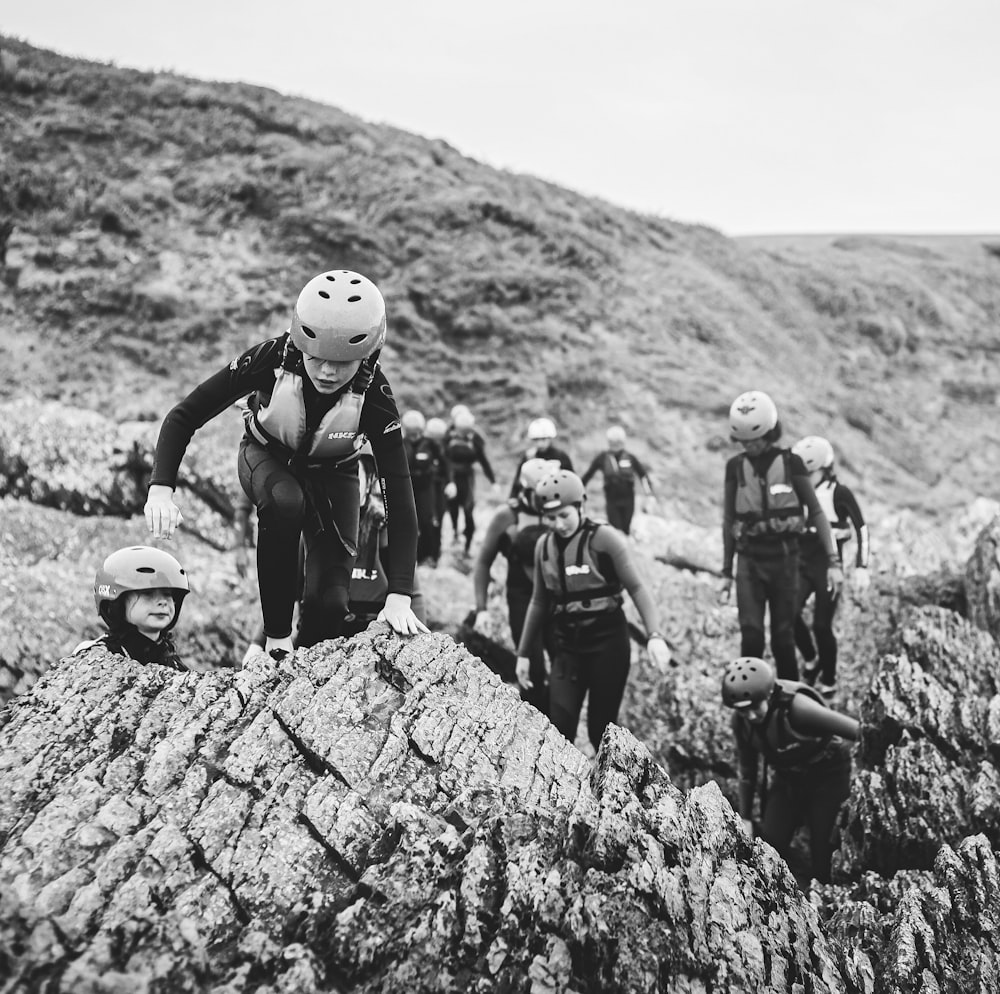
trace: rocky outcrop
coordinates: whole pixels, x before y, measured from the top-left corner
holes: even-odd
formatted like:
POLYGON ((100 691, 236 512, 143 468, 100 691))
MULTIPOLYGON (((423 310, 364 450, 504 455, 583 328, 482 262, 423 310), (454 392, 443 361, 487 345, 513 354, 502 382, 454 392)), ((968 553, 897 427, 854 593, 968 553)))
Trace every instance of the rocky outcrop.
POLYGON ((980 534, 975 549, 968 562, 965 575, 966 585, 969 591, 969 616, 973 623, 992 634, 995 639, 1000 640, 1000 517, 996 517, 980 534))
POLYGON ((612 726, 594 767, 543 718, 446 635, 421 636, 405 644, 378 624, 350 642, 323 643, 282 667, 260 660, 239 673, 182 674, 134 665, 96 649, 63 661, 13 704, 0 735, 0 933, 13 983, 53 990, 98 989, 112 977, 120 989, 307 991, 543 991, 846 990, 816 915, 773 850, 746 839, 717 787, 678 792, 632 735, 612 726))

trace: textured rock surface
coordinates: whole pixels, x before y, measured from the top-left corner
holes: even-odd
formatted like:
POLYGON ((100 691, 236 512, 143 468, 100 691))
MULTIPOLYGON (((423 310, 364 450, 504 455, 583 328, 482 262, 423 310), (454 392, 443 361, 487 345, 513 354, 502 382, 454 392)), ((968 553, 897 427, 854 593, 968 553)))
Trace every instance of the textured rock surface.
POLYGON ((238 673, 181 674, 133 665, 97 650, 54 667, 30 694, 15 701, 0 735, 0 894, 8 971, 23 984, 49 982, 53 990, 100 989, 97 977, 113 977, 121 989, 218 990, 494 991, 845 990, 817 917, 774 852, 743 837, 732 810, 713 785, 682 795, 629 733, 613 728, 595 768, 548 723, 445 635, 424 636, 404 645, 379 625, 349 643, 324 643, 284 670, 265 664, 238 673))
POLYGON ((994 638, 1000 640, 1000 515, 987 525, 980 534, 975 549, 968 562, 965 577, 969 593, 968 616, 977 625, 992 634, 994 638))

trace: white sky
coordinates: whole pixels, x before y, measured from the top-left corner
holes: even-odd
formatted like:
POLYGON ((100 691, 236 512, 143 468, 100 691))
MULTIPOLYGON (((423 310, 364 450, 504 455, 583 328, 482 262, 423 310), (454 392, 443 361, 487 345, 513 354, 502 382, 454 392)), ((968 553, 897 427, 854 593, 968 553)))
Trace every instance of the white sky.
POLYGON ((78 57, 211 79, 247 81, 319 100, 369 120, 447 141, 462 152, 493 166, 536 175, 627 207, 687 222, 703 222, 730 234, 831 232, 1000 233, 1000 3, 995 0, 622 0, 507 0, 486 4, 471 0, 242 0, 171 0, 155 5, 136 0, 11 0, 0 15, 0 33, 78 57))

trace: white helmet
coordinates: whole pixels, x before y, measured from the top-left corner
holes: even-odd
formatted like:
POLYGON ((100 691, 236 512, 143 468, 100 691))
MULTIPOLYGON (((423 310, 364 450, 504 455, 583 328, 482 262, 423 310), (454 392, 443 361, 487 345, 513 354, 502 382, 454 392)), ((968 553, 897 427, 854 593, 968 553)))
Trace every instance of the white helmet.
POLYGON ((554 440, 557 435, 557 431, 553 421, 545 416, 531 421, 528 427, 527 434, 529 440, 533 441, 554 440))
POLYGON ((425 435, 432 440, 441 440, 445 437, 447 430, 447 424, 442 418, 436 417, 432 417, 427 420, 425 428, 425 435))
POLYGON ((471 413, 469 408, 463 404, 457 404, 450 409, 450 418, 453 423, 460 414, 467 413, 471 413))
POLYGON ((608 428, 606 434, 606 438, 609 445, 620 447, 624 446, 626 439, 626 433, 624 427, 615 425, 608 428))
POLYGON ((401 424, 404 429, 424 431, 426 424, 425 418, 422 413, 415 409, 405 411, 401 418, 401 424))
POLYGON ((796 442, 791 451, 800 457, 810 473, 832 468, 834 463, 834 451, 830 442, 825 438, 818 436, 807 436, 796 442))
POLYGON ((760 391, 749 391, 738 396, 731 405, 729 417, 731 436, 736 441, 749 441, 761 438, 775 427, 778 421, 777 408, 769 395, 760 391))
POLYGON ((382 346, 386 336, 386 312, 383 297, 373 282, 356 272, 341 270, 322 273, 309 281, 300 293, 295 306, 289 331, 292 343, 304 354, 318 359, 339 362, 365 359, 382 346))
POLYGON ((464 431, 473 429, 475 425, 475 417, 467 407, 463 407, 453 415, 453 424, 455 428, 460 431, 464 431))
POLYGON ((519 482, 521 487, 526 490, 534 490, 542 479, 560 468, 559 460, 551 460, 535 457, 525 460, 521 467, 519 475, 519 482))

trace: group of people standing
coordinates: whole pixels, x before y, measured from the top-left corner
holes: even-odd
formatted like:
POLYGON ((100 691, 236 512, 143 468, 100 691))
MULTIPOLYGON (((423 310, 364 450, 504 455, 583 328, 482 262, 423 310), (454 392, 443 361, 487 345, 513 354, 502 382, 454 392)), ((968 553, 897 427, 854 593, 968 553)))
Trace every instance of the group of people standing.
MULTIPOLYGON (((497 482, 471 410, 458 404, 447 420, 407 409, 401 417, 379 358, 386 336, 386 305, 377 286, 356 271, 332 270, 312 278, 297 296, 286 332, 254 345, 195 388, 163 418, 144 513, 155 539, 169 539, 183 519, 173 495, 185 450, 196 430, 237 402, 246 400, 238 464, 240 486, 257 515, 257 573, 261 610, 260 650, 281 661, 299 648, 360 629, 378 617, 403 637, 427 631, 416 579, 416 563, 438 564, 445 514, 467 554, 475 533, 475 468, 497 482)), ((744 448, 725 468, 723 597, 735 586, 742 652, 722 676, 722 702, 733 709, 741 773, 740 813, 751 822, 757 759, 762 756, 775 770, 761 834, 781 849, 796 821, 808 820, 814 836, 814 876, 829 875, 829 858, 822 844, 844 795, 844 741, 857 737, 857 723, 829 709, 826 699, 835 687, 837 647, 832 625, 843 578, 841 554, 852 529, 857 539, 856 579, 868 564, 867 530, 853 494, 834 475, 832 445, 815 435, 785 449, 775 405, 768 395, 755 390, 737 397, 730 411, 730 436, 744 448), (769 613, 773 669, 764 659, 765 613, 769 613), (805 597, 815 597, 811 632, 801 619, 805 597), (798 683, 797 643, 806 661, 805 683, 798 683)), ((569 454, 557 446, 555 422, 544 416, 533 419, 507 502, 494 513, 480 546, 473 577, 477 617, 485 610, 493 562, 499 553, 507 558, 506 597, 521 692, 572 742, 588 694, 588 736, 596 751, 607 724, 617 720, 631 661, 630 631, 622 605, 627 592, 642 619, 647 657, 663 672, 672 662, 655 597, 633 559, 629 539, 637 489, 655 503, 651 474, 627 447, 624 427, 608 427, 606 448, 577 476, 569 454), (586 486, 602 474, 607 521, 588 514, 586 486)), ((108 632, 97 641, 136 660, 184 668, 170 638, 190 586, 182 566, 163 549, 135 545, 108 556, 95 578, 95 604, 108 632)))

